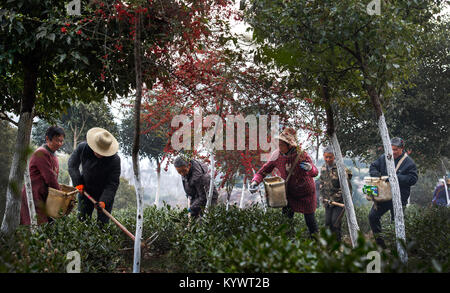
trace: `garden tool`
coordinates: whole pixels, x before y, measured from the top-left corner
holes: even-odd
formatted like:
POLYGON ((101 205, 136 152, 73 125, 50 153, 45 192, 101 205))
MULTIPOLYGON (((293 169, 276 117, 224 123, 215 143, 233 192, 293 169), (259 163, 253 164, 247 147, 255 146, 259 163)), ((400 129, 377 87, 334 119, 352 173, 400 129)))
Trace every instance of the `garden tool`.
POLYGON ((344 207, 338 216, 333 224, 334 227, 337 228, 338 228, 338 224, 341 219, 343 216, 345 212, 345 208, 344 207))
POLYGON ((341 212, 338 216, 333 224, 333 226, 337 228, 337 224, 343 216, 345 212, 345 206, 344 204, 329 200, 328 199, 324 199, 325 203, 343 208, 341 212))
MULTIPOLYGON (((135 241, 135 237, 131 232, 127 230, 125 226, 124 226, 108 212, 108 211, 101 207, 98 208, 117 225, 122 231, 134 241, 135 241)), ((156 231, 150 238, 146 240, 141 242, 141 247, 143 248, 147 247, 156 240, 158 236, 156 231)), ((85 195, 95 206, 98 206, 97 201, 90 196, 86 191, 85 191, 80 192, 85 195)))
POLYGON ((345 206, 344 204, 329 200, 328 199, 324 199, 324 202, 330 205, 332 205, 344 208, 345 206))

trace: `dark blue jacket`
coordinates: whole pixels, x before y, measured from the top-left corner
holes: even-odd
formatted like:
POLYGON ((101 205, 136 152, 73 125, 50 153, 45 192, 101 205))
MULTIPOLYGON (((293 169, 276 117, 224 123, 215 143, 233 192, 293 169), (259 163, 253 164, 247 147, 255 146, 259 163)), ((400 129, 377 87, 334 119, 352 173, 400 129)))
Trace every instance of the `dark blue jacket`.
MULTIPOLYGON (((408 156, 402 163, 402 164, 398 169, 396 173, 398 178, 399 185, 401 194, 401 200, 403 205, 406 205, 408 199, 410 195, 410 187, 414 185, 417 182, 418 178, 417 168, 413 160, 408 156)), ((383 154, 374 162, 370 166, 369 172, 371 177, 388 176, 387 171, 385 155, 383 154)), ((401 156, 394 160, 394 165, 397 166, 398 161, 402 158, 405 153, 404 151, 401 156)))
POLYGON ((109 157, 98 158, 95 156, 93 151, 86 142, 82 142, 77 147, 70 157, 68 163, 69 174, 72 180, 74 186, 83 184, 87 193, 89 193, 95 200, 104 202, 107 206, 113 203, 115 195, 120 183, 120 176, 121 170, 120 157, 116 154, 109 157), (81 164, 82 171, 81 173, 79 168, 81 164))

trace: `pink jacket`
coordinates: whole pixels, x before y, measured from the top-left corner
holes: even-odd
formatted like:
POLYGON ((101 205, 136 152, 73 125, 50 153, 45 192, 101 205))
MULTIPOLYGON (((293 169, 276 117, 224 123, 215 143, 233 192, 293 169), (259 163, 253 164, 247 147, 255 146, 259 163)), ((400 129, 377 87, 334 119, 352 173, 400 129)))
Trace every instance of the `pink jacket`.
MULTIPOLYGON (((315 183, 313 178, 318 175, 318 170, 307 153, 303 152, 291 176, 287 185, 287 196, 288 204, 294 212, 298 212, 308 214, 315 212, 317 205, 315 183), (309 172, 304 170, 300 167, 300 162, 307 162, 311 164, 312 168, 309 172)), ((272 155, 270 160, 262 166, 262 167, 254 176, 252 180, 261 183, 266 176, 271 173, 274 169, 278 170, 278 175, 285 180, 287 177, 290 167, 294 162, 297 155, 296 151, 290 154, 286 155, 280 153, 277 149, 272 155)))

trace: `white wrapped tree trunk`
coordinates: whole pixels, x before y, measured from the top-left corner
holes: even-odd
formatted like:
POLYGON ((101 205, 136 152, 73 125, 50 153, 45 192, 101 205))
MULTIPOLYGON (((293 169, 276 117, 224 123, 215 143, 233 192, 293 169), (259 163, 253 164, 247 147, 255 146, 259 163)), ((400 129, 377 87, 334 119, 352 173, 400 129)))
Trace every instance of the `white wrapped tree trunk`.
POLYGON ((135 186, 137 202, 136 226, 134 249, 133 273, 140 273, 141 247, 141 242, 143 227, 143 190, 140 179, 139 168, 139 161, 136 162, 138 172, 134 175, 135 182, 135 186))
POLYGON ((397 239, 397 248, 400 258, 403 263, 406 263, 408 259, 407 252, 403 248, 400 242, 400 240, 406 241, 405 228, 402 205, 401 200, 401 196, 400 189, 397 176, 395 170, 394 158, 390 141, 388 129, 385 120, 383 113, 379 118, 378 125, 383 144, 385 155, 387 170, 389 178, 389 182, 391 187, 393 208, 394 212, 395 227, 395 231, 397 239))
POLYGON ((27 161, 27 166, 25 170, 24 177, 25 187, 27 199, 28 208, 29 212, 31 227, 32 231, 34 230, 37 225, 37 219, 35 207, 33 197, 32 187, 31 182, 29 170, 29 166, 30 160, 27 161))
POLYGON ((342 189, 347 221, 348 227, 353 248, 356 247, 359 228, 357 221, 353 203, 347 178, 348 176, 346 171, 340 146, 336 133, 334 132, 332 136, 332 145, 334 150, 334 154, 336 159, 336 163, 339 179, 340 185, 342 189))
POLYGON ((242 209, 243 209, 244 205, 244 200, 246 185, 246 178, 244 174, 243 179, 243 183, 241 195, 239 208, 242 209))
POLYGON ((214 183, 215 165, 215 160, 214 153, 211 151, 210 159, 211 163, 211 168, 210 177, 211 175, 210 182, 209 190, 208 194, 206 206, 206 211, 208 210, 211 204, 213 191, 214 183))
POLYGON ((142 93, 142 70, 141 49, 140 45, 141 39, 141 16, 139 13, 136 18, 136 28, 134 42, 134 57, 135 65, 136 87, 136 96, 134 108, 134 138, 132 150, 133 172, 134 170, 135 187, 137 202, 136 227, 134 247, 133 273, 140 273, 141 255, 141 242, 143 227, 143 191, 141 183, 139 160, 140 136, 140 120, 142 93))
POLYGON ((159 165, 157 168, 157 186, 155 199, 155 203, 154 203, 157 208, 159 207, 160 188, 161 178, 161 171, 159 165))

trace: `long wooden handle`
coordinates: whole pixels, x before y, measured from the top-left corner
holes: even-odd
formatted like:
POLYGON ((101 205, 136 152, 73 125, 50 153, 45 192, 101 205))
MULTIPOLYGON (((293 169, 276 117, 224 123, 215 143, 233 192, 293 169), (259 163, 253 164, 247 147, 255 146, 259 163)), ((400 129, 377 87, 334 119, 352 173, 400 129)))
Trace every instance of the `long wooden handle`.
POLYGON ((78 190, 74 190, 76 191, 73 191, 65 194, 68 196, 70 196, 75 194, 79 191, 78 190))
MULTIPOLYGON (((124 226, 117 220, 106 210, 103 208, 101 208, 102 212, 112 220, 120 229, 134 241, 135 240, 135 236, 129 231, 127 230, 125 226, 124 226)), ((84 192, 82 192, 94 205, 97 204, 97 201, 92 198, 85 190, 84 192)))
POLYGON ((326 202, 332 205, 333 205, 344 208, 345 206, 344 204, 336 202, 330 200, 326 200, 326 202))

